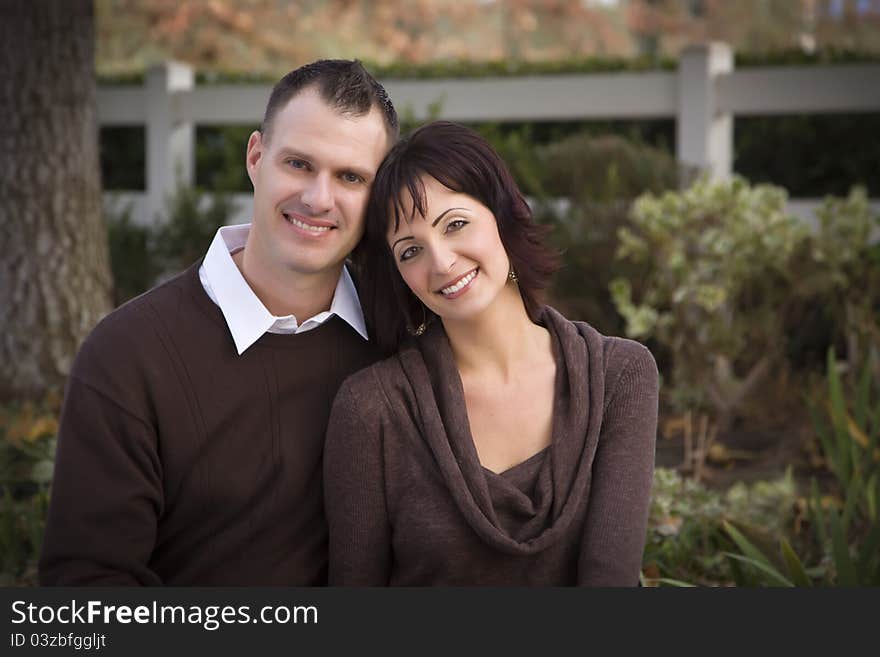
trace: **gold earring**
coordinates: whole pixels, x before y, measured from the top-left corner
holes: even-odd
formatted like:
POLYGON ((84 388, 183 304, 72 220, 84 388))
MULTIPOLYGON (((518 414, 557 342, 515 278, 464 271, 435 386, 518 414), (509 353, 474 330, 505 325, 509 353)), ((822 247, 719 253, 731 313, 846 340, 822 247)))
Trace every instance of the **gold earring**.
POLYGON ((511 268, 508 274, 508 280, 512 281, 513 283, 518 284, 518 277, 516 273, 512 267, 511 268))
POLYGON ((427 326, 427 321, 425 309, 425 305, 422 305, 423 316, 423 320, 421 324, 414 330, 409 331, 411 334, 417 337, 422 335, 425 333, 427 326))

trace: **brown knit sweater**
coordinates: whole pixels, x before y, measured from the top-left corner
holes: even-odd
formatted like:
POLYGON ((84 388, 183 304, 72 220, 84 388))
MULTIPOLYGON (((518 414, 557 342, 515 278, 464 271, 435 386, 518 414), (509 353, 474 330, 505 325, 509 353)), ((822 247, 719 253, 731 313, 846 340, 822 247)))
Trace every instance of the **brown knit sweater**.
POLYGON ((40 568, 42 585, 313 585, 326 583, 326 529, 322 501, 321 453, 331 402, 343 378, 375 360, 370 345, 337 316, 313 330, 295 335, 266 334, 239 356, 221 312, 200 285, 197 264, 178 277, 119 308, 102 321, 82 345, 69 378, 61 422, 55 476, 40 568))
POLYGON ((481 467, 470 433, 462 386, 447 339, 439 323, 394 356, 350 377, 342 386, 334 404, 325 449, 325 502, 330 534, 330 584, 341 585, 629 586, 637 584, 644 544, 654 463, 658 397, 658 371, 649 350, 634 341, 603 336, 586 324, 570 322, 548 306, 542 320, 554 338, 558 363, 551 446, 501 475, 481 467))

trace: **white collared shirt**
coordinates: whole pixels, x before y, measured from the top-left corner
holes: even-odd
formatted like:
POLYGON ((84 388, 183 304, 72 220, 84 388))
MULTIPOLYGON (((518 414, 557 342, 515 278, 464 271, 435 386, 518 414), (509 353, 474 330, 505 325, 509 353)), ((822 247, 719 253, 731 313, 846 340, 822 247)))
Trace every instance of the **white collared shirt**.
POLYGON ((284 334, 300 333, 316 328, 335 314, 344 320, 364 338, 368 339, 363 313, 357 293, 348 270, 344 266, 336 287, 330 309, 317 314, 301 323, 292 315, 282 317, 274 316, 263 304, 246 281, 232 258, 232 254, 245 247, 251 224, 219 227, 199 270, 200 280, 207 294, 220 309, 230 330, 239 355, 254 343, 266 332, 284 334))

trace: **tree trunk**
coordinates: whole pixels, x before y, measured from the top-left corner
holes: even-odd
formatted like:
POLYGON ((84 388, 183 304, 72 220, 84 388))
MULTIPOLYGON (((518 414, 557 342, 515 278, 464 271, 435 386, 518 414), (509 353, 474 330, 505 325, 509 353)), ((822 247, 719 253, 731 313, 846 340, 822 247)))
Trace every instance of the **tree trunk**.
POLYGON ((94 70, 94 13, 92 0, 4 0, 0 5, 0 142, 0 325, 0 400, 36 398, 62 385, 79 343, 110 307, 111 276, 103 215, 97 134, 96 89, 94 70))

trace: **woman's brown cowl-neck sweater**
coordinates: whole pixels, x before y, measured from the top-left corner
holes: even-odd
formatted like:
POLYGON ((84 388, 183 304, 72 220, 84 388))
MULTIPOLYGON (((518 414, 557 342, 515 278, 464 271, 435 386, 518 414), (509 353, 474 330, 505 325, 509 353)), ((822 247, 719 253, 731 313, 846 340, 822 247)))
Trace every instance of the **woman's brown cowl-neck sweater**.
POLYGON ((471 435, 462 386, 446 335, 438 322, 424 335, 407 343, 397 354, 350 377, 340 389, 333 406, 324 456, 325 507, 329 526, 329 576, 331 585, 496 586, 637 585, 645 537, 654 464, 658 398, 658 373, 654 359, 644 346, 629 340, 604 336, 583 322, 570 322, 547 306, 541 320, 553 337, 557 369, 551 446, 499 475, 481 466, 471 435))

